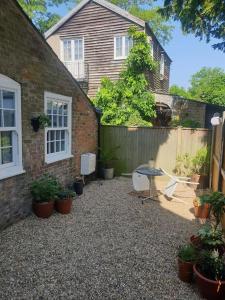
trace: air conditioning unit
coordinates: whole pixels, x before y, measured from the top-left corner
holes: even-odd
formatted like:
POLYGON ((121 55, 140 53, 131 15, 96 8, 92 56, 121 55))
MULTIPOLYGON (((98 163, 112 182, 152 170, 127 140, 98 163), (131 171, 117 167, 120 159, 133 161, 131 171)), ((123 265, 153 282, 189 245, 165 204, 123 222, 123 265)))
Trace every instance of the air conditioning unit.
POLYGON ((86 153, 81 155, 81 175, 89 175, 94 172, 95 172, 96 166, 96 154, 90 153, 86 153))

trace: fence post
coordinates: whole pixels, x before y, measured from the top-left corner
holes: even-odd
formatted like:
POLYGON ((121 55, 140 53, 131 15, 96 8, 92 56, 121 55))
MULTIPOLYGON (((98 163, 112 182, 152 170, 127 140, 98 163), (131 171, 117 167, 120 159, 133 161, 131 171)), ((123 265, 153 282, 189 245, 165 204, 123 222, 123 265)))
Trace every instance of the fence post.
POLYGON ((180 155, 181 155, 181 151, 182 139, 182 127, 178 126, 180 127, 177 127, 177 156, 180 155))

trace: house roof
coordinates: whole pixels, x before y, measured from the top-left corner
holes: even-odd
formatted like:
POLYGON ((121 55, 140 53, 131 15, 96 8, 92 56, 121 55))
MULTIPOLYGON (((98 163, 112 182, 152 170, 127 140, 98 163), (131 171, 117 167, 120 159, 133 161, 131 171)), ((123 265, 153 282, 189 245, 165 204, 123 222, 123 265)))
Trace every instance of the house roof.
POLYGON ((68 70, 58 57, 50 46, 46 41, 42 34, 40 32, 32 22, 31 20, 20 5, 17 0, 12 0, 12 1, 18 8, 22 13, 30 25, 36 33, 38 38, 41 39, 41 40, 52 54, 58 61, 61 65, 62 69, 63 67, 65 71, 72 81, 76 87, 76 88, 80 90, 84 97, 86 98, 87 102, 89 105, 98 116, 99 113, 94 105, 87 95, 80 86, 78 82, 76 80, 68 70))
MULTIPOLYGON (((137 17, 134 16, 129 13, 123 9, 115 5, 104 0, 92 0, 94 2, 114 12, 131 21, 136 24, 141 26, 141 27, 145 28, 145 22, 137 17)), ((80 3, 65 16, 57 23, 52 27, 45 33, 45 37, 46 39, 51 35, 65 23, 73 16, 77 13, 87 4, 91 1, 91 0, 82 0, 80 3)))

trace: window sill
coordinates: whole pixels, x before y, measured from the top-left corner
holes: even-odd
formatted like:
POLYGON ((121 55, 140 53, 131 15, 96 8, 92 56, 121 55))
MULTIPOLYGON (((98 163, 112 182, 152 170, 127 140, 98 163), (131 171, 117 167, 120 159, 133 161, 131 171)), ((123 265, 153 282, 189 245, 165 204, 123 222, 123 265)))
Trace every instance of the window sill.
POLYGON ((14 176, 20 175, 26 173, 24 172, 26 171, 21 168, 12 168, 11 170, 7 169, 9 170, 4 170, 3 172, 3 169, 0 173, 0 180, 6 179, 14 176))
POLYGON ((56 162, 64 160, 71 158, 75 157, 74 156, 70 154, 69 155, 61 156, 49 157, 45 157, 45 162, 46 164, 50 164, 56 162))
POLYGON ((128 58, 126 57, 117 57, 119 58, 114 57, 114 60, 124 60, 128 58))

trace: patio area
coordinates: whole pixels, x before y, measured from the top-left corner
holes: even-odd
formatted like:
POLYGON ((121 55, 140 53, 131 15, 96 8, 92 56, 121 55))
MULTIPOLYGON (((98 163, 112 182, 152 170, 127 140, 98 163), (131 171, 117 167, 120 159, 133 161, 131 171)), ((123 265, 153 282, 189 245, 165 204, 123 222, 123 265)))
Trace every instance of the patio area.
POLYGON ((176 263, 177 247, 189 238, 199 227, 191 211, 192 203, 192 197, 186 199, 187 204, 167 201, 163 196, 159 196, 159 201, 149 201, 142 205, 139 198, 130 194, 132 190, 131 179, 121 177, 108 181, 95 181, 85 187, 84 195, 75 198, 72 213, 66 217, 56 213, 49 219, 39 219, 33 215, 9 227, 0 233, 0 299, 170 299, 191 300, 200 299, 193 287, 180 281, 177 276, 176 263))

